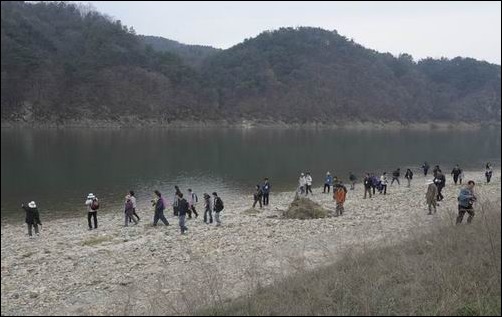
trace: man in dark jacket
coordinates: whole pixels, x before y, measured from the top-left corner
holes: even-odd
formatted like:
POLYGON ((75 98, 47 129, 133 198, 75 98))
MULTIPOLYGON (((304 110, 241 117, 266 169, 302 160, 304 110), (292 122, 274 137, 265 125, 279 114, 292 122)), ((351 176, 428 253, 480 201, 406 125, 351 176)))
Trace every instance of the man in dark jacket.
POLYGON ((471 223, 474 216, 475 215, 473 207, 474 202, 477 200, 473 190, 475 185, 474 181, 471 180, 466 187, 461 189, 458 198, 458 216, 456 222, 457 225, 462 223, 463 218, 466 213, 470 214, 466 222, 471 223))
POLYGON ((214 207, 215 216, 216 226, 221 226, 222 223, 220 217, 220 213, 224 208, 223 202, 216 192, 213 192, 212 194, 214 198, 213 209, 214 207))
POLYGON ((32 236, 32 228, 33 226, 35 230, 35 234, 39 235, 39 230, 38 225, 42 225, 41 220, 40 222, 39 212, 35 202, 31 201, 27 206, 23 204, 22 203, 22 208, 25 210, 26 214, 25 221, 27 225, 28 229, 28 234, 31 238, 32 236))
POLYGON ((183 195, 180 191, 178 194, 177 192, 178 200, 178 210, 179 224, 181 232, 181 234, 185 234, 185 233, 188 229, 185 224, 186 216, 189 210, 189 204, 185 198, 183 198, 183 195))
POLYGON ((154 191, 154 192, 156 196, 156 199, 152 200, 152 203, 155 208, 155 210, 153 226, 156 226, 159 220, 161 220, 167 227, 169 223, 165 217, 164 215, 165 205, 164 200, 161 195, 161 193, 157 190, 154 191))
POLYGON ((264 182, 264 183, 262 187, 263 195, 263 204, 264 206, 268 206, 269 204, 269 196, 271 188, 271 186, 267 177, 266 179, 265 177, 264 182))
POLYGON ((461 168, 460 170, 458 163, 453 169, 451 173, 451 174, 453 177, 453 178, 455 185, 457 185, 459 178, 459 177, 462 172, 461 168))
POLYGON ((434 179, 434 183, 436 184, 438 191, 437 197, 437 201, 441 201, 445 198, 444 197, 442 194, 442 190, 445 186, 446 182, 446 178, 445 178, 444 174, 442 174, 440 170, 436 173, 436 177, 434 179))
POLYGON ((426 160, 422 166, 423 172, 425 177, 426 175, 427 177, 428 171, 430 167, 429 163, 426 160))
POLYGON ((372 184, 372 180, 369 174, 366 174, 366 175, 363 181, 364 185, 364 198, 365 200, 368 192, 369 194, 370 199, 372 196, 371 192, 372 184))
POLYGON ((393 185, 394 181, 397 181, 398 185, 400 185, 399 176, 400 178, 400 168, 396 168, 398 169, 393 172, 392 177, 391 185, 393 185))

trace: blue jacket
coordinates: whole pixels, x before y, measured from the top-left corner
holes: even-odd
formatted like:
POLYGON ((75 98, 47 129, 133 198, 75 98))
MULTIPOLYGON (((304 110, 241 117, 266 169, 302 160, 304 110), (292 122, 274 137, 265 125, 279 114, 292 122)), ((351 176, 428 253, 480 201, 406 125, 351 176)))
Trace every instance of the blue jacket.
POLYGON ((270 183, 266 182, 268 183, 264 183, 262 186, 262 190, 264 194, 269 194, 271 186, 270 183))
POLYGON ((333 177, 331 175, 327 175, 325 179, 325 184, 327 184, 331 186, 333 182, 333 177))
POLYGON ((473 201, 475 200, 475 196, 473 195, 472 191, 467 188, 463 188, 462 190, 461 188, 458 198, 458 202, 460 206, 464 207, 468 207, 472 206, 473 201))
POLYGON ((164 201, 162 197, 160 198, 158 198, 156 203, 155 210, 157 212, 163 212, 165 208, 164 201))

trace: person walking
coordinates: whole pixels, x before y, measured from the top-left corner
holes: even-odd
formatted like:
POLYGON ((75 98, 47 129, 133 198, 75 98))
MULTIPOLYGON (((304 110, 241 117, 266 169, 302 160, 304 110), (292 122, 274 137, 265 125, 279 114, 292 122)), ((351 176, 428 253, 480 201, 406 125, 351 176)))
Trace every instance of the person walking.
POLYGON ((437 200, 438 190, 437 186, 431 181, 428 186, 427 188, 426 197, 426 204, 427 202, 429 212, 428 215, 432 215, 432 208, 434 209, 434 213, 438 212, 437 211, 436 208, 437 204, 437 200))
POLYGON ((308 173, 307 171, 306 176, 306 194, 307 196, 310 191, 311 195, 313 195, 312 188, 312 177, 309 171, 308 173))
POLYGON ((364 185, 364 199, 366 199, 368 193, 370 198, 372 198, 371 189, 372 185, 372 181, 370 175, 368 174, 367 173, 363 181, 364 185))
POLYGON ((224 209, 223 201, 222 200, 218 195, 216 192, 213 192, 214 201, 213 206, 215 214, 215 220, 217 225, 215 226, 221 226, 222 224, 220 216, 221 211, 224 209))
POLYGON ((347 192, 347 188, 345 187, 341 181, 337 182, 333 187, 333 197, 335 201, 336 205, 336 216, 341 216, 344 212, 344 203, 346 199, 347 192))
POLYGON ((387 173, 385 172, 381 175, 380 179, 381 187, 380 194, 382 194, 382 191, 384 195, 386 195, 387 188, 388 182, 387 173))
POLYGON ((492 168, 491 163, 487 163, 485 167, 485 174, 486 182, 489 183, 490 183, 493 173, 493 172, 492 168))
POLYGON ((442 196, 442 191, 445 186, 446 182, 446 179, 444 175, 441 171, 439 171, 436 173, 436 177, 434 179, 434 183, 436 184, 438 191, 437 197, 437 201, 442 201, 444 198, 443 194, 442 196))
POLYGON ((422 166, 422 168, 424 175, 424 177, 426 177, 428 173, 428 171, 430 168, 430 166, 428 162, 426 160, 422 166))
POLYGON ((198 202, 198 198, 195 192, 191 191, 193 190, 189 188, 188 191, 188 204, 189 202, 188 217, 190 219, 192 219, 192 212, 194 215, 196 219, 198 216, 198 214, 196 210, 196 205, 198 202))
POLYGON ((269 196, 271 188, 268 178, 264 178, 264 183, 262 187, 263 197, 263 204, 264 206, 268 206, 269 204, 269 196))
POLYGON ((255 208, 256 204, 259 203, 261 209, 262 208, 263 208, 262 202, 262 198, 263 194, 262 187, 258 184, 257 186, 256 184, 255 193, 253 194, 254 198, 254 202, 252 207, 255 208))
POLYGON ((165 217, 164 212, 166 204, 161 194, 158 190, 154 190, 155 197, 152 201, 152 205, 154 206, 155 210, 153 224, 153 226, 157 226, 158 221, 160 220, 167 226, 169 226, 169 223, 165 217))
MULTIPOLYGON (((140 221, 140 218, 137 213, 137 203, 134 190, 133 192, 131 189, 129 192, 131 203, 132 201, 133 207, 133 217, 136 217, 138 222, 140 221)), ((130 222, 132 222, 132 216, 130 222)))
POLYGON ((400 168, 398 168, 393 172, 392 176, 391 187, 393 184, 395 180, 400 186, 400 179, 399 181, 400 173, 400 168))
POLYGON ((357 180, 356 176, 351 172, 349 174, 349 179, 351 186, 350 185, 350 190, 354 190, 355 189, 355 185, 357 180))
POLYGON ((467 221, 467 223, 471 223, 475 214, 473 206, 474 202, 476 202, 477 198, 474 194, 474 190, 475 182, 471 180, 466 184, 468 185, 461 189, 458 198, 458 216, 456 222, 457 225, 462 223, 465 213, 469 214, 467 221))
POLYGON ((179 224, 180 230, 182 235, 185 234, 188 229, 186 225, 186 216, 189 211, 190 207, 189 204, 185 198, 183 198, 183 195, 180 191, 178 194, 177 192, 178 204, 178 214, 179 224))
POLYGON ((89 231, 93 229, 91 222, 91 217, 94 221, 94 229, 97 229, 98 225, 97 216, 97 212, 99 208, 100 207, 98 198, 92 193, 89 193, 85 202, 86 207, 87 205, 88 217, 87 216, 88 221, 89 231))
POLYGON ((326 174, 325 179, 323 193, 326 193, 326 189, 327 189, 327 193, 331 192, 330 191, 330 189, 333 184, 333 178, 330 173, 329 170, 326 174))
POLYGON ((21 206, 23 210, 24 209, 26 214, 25 218, 25 222, 27 225, 28 232, 28 236, 31 238, 33 237, 32 230, 34 227, 35 234, 39 236, 39 225, 42 226, 38 209, 36 204, 34 200, 25 205, 24 202, 21 206))
POLYGON ((451 174, 453 177, 454 184, 457 185, 457 184, 459 180, 460 174, 461 176, 462 171, 459 166, 458 163, 453 169, 451 172, 451 174))
POLYGON ((438 173, 442 172, 439 166, 440 165, 436 165, 433 170, 433 174, 434 178, 436 178, 438 173))
POLYGON ((175 188, 175 192, 174 194, 172 206, 173 208, 173 212, 174 216, 178 216, 178 194, 181 193, 181 192, 178 186, 176 185, 173 187, 175 188))
MULTIPOLYGON (((204 196, 204 209, 205 207, 204 216, 204 223, 208 224, 212 224, 213 223, 213 219, 212 212, 213 212, 210 194, 204 193, 203 198, 204 196)), ((260 201, 261 203, 261 198, 260 201)))
POLYGON ((139 224, 138 223, 138 221, 133 217, 134 211, 133 203, 131 198, 132 196, 131 195, 127 195, 125 198, 125 206, 124 210, 125 216, 125 227, 128 227, 129 223, 129 222, 134 221, 135 225, 139 224))
POLYGON ((408 168, 405 174, 405 178, 407 179, 407 187, 409 188, 411 185, 411 181, 413 178, 413 172, 408 168))
POLYGON ((372 173, 370 174, 371 182, 371 186, 373 194, 374 196, 376 193, 376 189, 380 186, 380 182, 379 178, 372 173))

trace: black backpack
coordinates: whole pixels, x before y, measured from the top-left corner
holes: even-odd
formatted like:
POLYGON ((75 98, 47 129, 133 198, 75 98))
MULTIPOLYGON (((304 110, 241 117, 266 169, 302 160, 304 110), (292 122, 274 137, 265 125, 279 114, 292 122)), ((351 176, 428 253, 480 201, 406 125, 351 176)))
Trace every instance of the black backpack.
POLYGON ((224 209, 224 205, 223 202, 220 197, 217 197, 215 203, 215 211, 219 212, 220 211, 224 209))

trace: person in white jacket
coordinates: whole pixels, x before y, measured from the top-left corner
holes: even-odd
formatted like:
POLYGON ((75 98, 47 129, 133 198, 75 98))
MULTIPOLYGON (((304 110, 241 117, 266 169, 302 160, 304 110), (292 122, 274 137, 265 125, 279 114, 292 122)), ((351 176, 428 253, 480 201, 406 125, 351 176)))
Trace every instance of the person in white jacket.
POLYGON ((312 175, 311 177, 310 172, 307 172, 306 175, 305 180, 306 178, 306 194, 307 196, 310 190, 311 195, 313 195, 312 188, 312 175))
POLYGON ((299 186, 298 190, 299 194, 303 195, 305 193, 305 189, 306 181, 304 173, 301 173, 300 177, 299 178, 299 186))
POLYGON ((386 195, 386 193, 388 182, 387 173, 385 172, 381 175, 380 180, 381 184, 380 195, 383 191, 384 195, 386 195))

